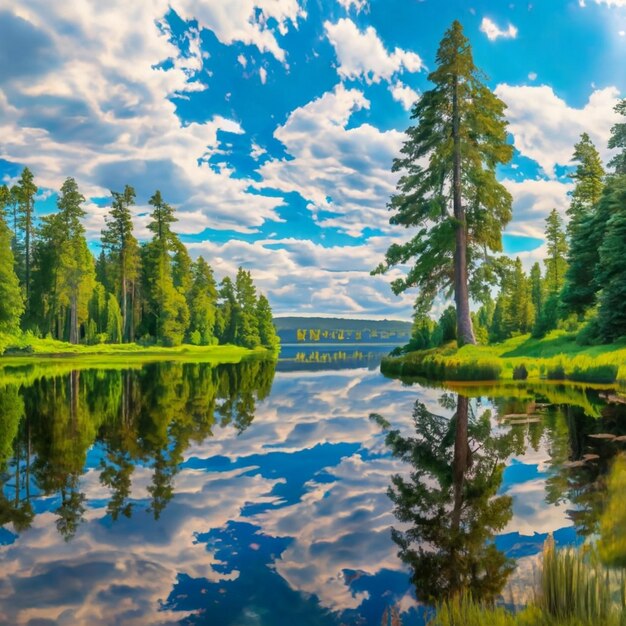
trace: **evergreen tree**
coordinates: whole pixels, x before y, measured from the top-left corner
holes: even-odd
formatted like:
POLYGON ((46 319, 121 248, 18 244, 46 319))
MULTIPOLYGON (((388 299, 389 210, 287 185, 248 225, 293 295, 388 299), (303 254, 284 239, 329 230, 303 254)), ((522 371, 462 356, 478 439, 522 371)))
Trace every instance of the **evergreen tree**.
POLYGON ((256 312, 256 316, 258 321, 260 344, 265 347, 270 349, 275 350, 279 347, 280 343, 273 320, 272 312, 269 301, 265 295, 261 294, 258 299, 256 312))
POLYGON ((98 281, 96 282, 91 299, 89 303, 89 319, 94 322, 94 327, 93 329, 96 335, 107 334, 108 319, 107 304, 108 298, 106 290, 103 284, 98 281))
POLYGON ((599 301, 598 322, 600 336, 605 342, 610 342, 626 335, 626 264, 624 260, 624 255, 626 240, 626 174, 614 178, 609 186, 604 201, 614 206, 614 213, 607 225, 607 231, 600 249, 600 257, 598 281, 602 288, 599 301))
POLYGON ((220 300, 216 322, 216 333, 221 344, 234 344, 236 339, 236 327, 238 315, 238 304, 235 295, 235 289, 231 279, 229 277, 225 277, 220 284, 219 296, 220 300))
POLYGON ((483 75, 474 64, 471 49, 459 22, 455 21, 445 34, 437 53, 437 68, 428 77, 436 86, 424 93, 411 111, 417 125, 409 128, 401 157, 394 162, 393 171, 402 172, 396 195, 392 197, 388 208, 394 213, 389 222, 420 229, 407 244, 393 244, 387 252, 385 261, 374 272, 384 274, 390 267, 415 259, 414 264, 406 276, 391 283, 394 292, 398 293, 416 285, 420 291, 418 298, 429 305, 438 292, 454 290, 457 315, 457 336, 460 344, 475 343, 469 309, 469 292, 485 295, 485 280, 494 279, 488 267, 487 251, 501 252, 501 231, 511 218, 511 196, 495 177, 496 166, 511 159, 514 150, 507 142, 506 122, 504 116, 505 104, 494 95, 482 81, 483 75))
POLYGON ((132 217, 130 207, 135 203, 135 192, 133 188, 127 185, 122 193, 111 191, 113 199, 109 214, 106 219, 106 226, 102 233, 102 243, 104 250, 108 252, 115 275, 116 290, 121 304, 124 337, 124 341, 133 341, 135 325, 129 313, 134 311, 135 284, 139 273, 139 250, 137 241, 133 234, 132 217))
POLYGON ((113 291, 114 287, 110 279, 109 259, 108 259, 104 249, 101 249, 95 264, 96 279, 98 283, 102 285, 107 292, 113 291))
POLYGON ((157 340, 167 345, 180 345, 185 335, 189 322, 189 310, 185 297, 176 287, 174 283, 170 253, 177 239, 170 230, 170 224, 176 221, 172 207, 163 201, 161 195, 158 191, 149 199, 153 209, 148 227, 154 234, 152 241, 146 245, 144 252, 144 278, 150 311, 155 320, 154 333, 157 340))
POLYGON ((531 299, 535 313, 535 319, 540 315, 543 305, 543 283, 540 264, 536 261, 531 268, 530 277, 530 285, 531 299))
MULTIPOLYGON (((596 305, 599 291, 604 287, 603 282, 599 278, 602 274, 599 252, 608 230, 609 221, 619 208, 619 189, 621 176, 626 175, 626 123, 617 123, 612 129, 612 135, 609 141, 609 148, 622 148, 622 152, 617 154, 610 163, 615 170, 607 179, 601 196, 592 209, 583 215, 580 219, 570 243, 569 264, 566 275, 566 283, 562 295, 561 307, 565 313, 574 313, 581 316, 589 309, 596 305)), ((615 108, 616 112, 626 115, 626 100, 622 100, 615 108)))
POLYGON ((95 285, 95 269, 93 256, 88 248, 85 236, 85 230, 80 220, 86 214, 81 205, 86 199, 79 192, 76 182, 73 178, 67 178, 62 187, 57 203, 59 211, 55 218, 58 222, 61 235, 61 246, 58 260, 59 266, 57 272, 59 302, 61 306, 67 306, 69 310, 69 341, 77 344, 80 338, 79 327, 88 320, 88 307, 95 285))
POLYGON ((515 267, 512 279, 511 290, 511 294, 509 300, 510 309, 509 316, 512 322, 511 333, 525 334, 531 331, 535 317, 535 310, 532 302, 530 281, 523 270, 521 260, 517 257, 515 263, 515 267))
POLYGON ((20 319, 24 309, 24 301, 18 278, 15 272, 13 253, 11 247, 12 234, 5 221, 4 206, 0 206, 0 332, 16 333, 19 329, 20 319))
POLYGON ((547 295, 554 295, 559 293, 563 287, 567 265, 566 259, 567 245, 562 219, 554 208, 546 219, 546 225, 545 234, 548 256, 544 261, 546 268, 545 283, 547 295))
POLYGON ((249 348, 254 348, 260 345, 259 324, 257 317, 257 300, 256 291, 249 271, 246 271, 240 267, 237 273, 235 285, 235 296, 237 302, 235 340, 237 344, 249 348))
POLYGON ((203 258, 199 257, 192 267, 193 281, 190 290, 189 304, 190 318, 189 335, 192 339, 192 343, 206 345, 214 344, 214 333, 216 321, 217 301, 218 295, 212 269, 203 258))
POLYGON ((16 229, 16 238, 18 230, 20 233, 21 248, 23 260, 23 267, 20 268, 22 272, 25 295, 26 316, 28 316, 30 308, 32 246, 33 244, 35 224, 34 205, 34 199, 38 189, 34 182, 34 176, 27 166, 23 171, 17 184, 16 194, 16 198, 18 202, 17 210, 16 229))
POLYGON ((193 279, 192 272, 192 263, 191 258, 185 246, 176 235, 172 235, 172 242, 171 244, 173 252, 172 263, 172 275, 175 288, 188 299, 193 279))
POLYGON ((575 183, 575 187, 572 193, 570 206, 566 212, 569 218, 568 231, 571 240, 574 236, 580 221, 590 216, 594 208, 600 200, 604 183, 605 172, 598 152, 587 133, 583 133, 580 140, 575 146, 573 161, 577 163, 576 170, 571 176, 575 183))
POLYGON ((172 238, 171 224, 178 220, 174 215, 174 209, 163 200, 161 193, 158 189, 149 200, 149 203, 153 208, 151 215, 152 220, 148 225, 148 229, 153 232, 155 239, 163 243, 168 245, 172 238))
POLYGON ((120 307, 116 297, 113 293, 109 293, 106 308, 106 335, 108 343, 119 343, 123 342, 123 321, 120 307))
MULTIPOLYGON (((611 136, 608 143, 609 149, 616 149, 618 151, 609 163, 609 167, 613 170, 615 176, 621 176, 626 175, 626 120, 615 124, 611 130, 611 136)), ((626 117, 626 97, 615 106, 614 110, 621 116, 626 117)))

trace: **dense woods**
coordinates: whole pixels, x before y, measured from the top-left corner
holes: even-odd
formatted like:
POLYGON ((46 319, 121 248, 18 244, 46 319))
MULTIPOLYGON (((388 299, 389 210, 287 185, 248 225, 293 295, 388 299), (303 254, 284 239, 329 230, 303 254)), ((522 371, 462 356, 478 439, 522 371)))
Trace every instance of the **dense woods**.
POLYGON ((36 219, 34 207, 37 188, 31 171, 25 167, 16 185, 0 187, 0 332, 12 333, 27 330, 38 336, 48 336, 73 343, 121 343, 136 342, 173 346, 186 342, 197 345, 232 344, 253 348, 260 346, 275 349, 278 343, 269 302, 263 294, 258 294, 249 271, 239 268, 235 279, 225 277, 218 286, 211 266, 201 257, 193 261, 173 227, 177 219, 173 209, 157 190, 149 201, 152 210, 148 227, 153 237, 142 244, 135 238, 132 217, 136 191, 128 184, 122 192, 113 191, 97 261, 89 249, 83 224, 85 200, 73 178, 66 178, 58 195, 56 212, 36 219))

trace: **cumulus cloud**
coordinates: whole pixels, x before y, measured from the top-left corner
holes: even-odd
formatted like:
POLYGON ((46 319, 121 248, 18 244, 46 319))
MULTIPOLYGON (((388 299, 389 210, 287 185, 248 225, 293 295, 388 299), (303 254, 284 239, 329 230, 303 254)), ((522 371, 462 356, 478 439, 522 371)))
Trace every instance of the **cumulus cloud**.
POLYGON ((286 54, 277 41, 275 29, 269 25, 275 22, 279 35, 284 35, 290 27, 297 27, 298 20, 306 18, 306 12, 297 0, 230 0, 226 3, 222 0, 173 0, 171 6, 181 16, 188 19, 197 19, 202 27, 212 30, 222 43, 230 44, 236 41, 255 46, 262 52, 268 52, 281 61, 285 61, 286 54))
POLYGON ((338 74, 345 79, 355 79, 362 78, 369 84, 391 79, 393 75, 404 70, 411 72, 419 72, 423 67, 422 59, 416 53, 397 48, 391 53, 387 51, 373 26, 368 26, 364 31, 360 31, 356 24, 348 18, 343 18, 334 24, 328 21, 323 23, 329 40, 335 49, 339 61, 338 74))
POLYGON ((606 161, 610 155, 607 146, 612 125, 618 121, 618 116, 613 109, 618 102, 619 92, 615 86, 593 91, 585 105, 581 108, 570 107, 563 99, 556 95, 551 86, 515 86, 501 83, 495 90, 497 95, 508 105, 507 118, 510 122, 509 129, 513 136, 515 148, 523 155, 536 161, 548 176, 554 177, 556 165, 570 165, 574 144, 579 140, 581 133, 587 132, 606 161))
POLYGON ((381 260, 388 246, 399 238, 381 237, 371 237, 364 244, 351 246, 323 246, 309 240, 293 239, 272 239, 249 242, 234 239, 221 245, 208 241, 187 244, 193 256, 201 255, 211 260, 212 265, 219 275, 233 274, 239 264, 254 269, 255 282, 260 290, 268 294, 275 314, 288 314, 296 310, 303 314, 313 314, 321 309, 326 313, 351 317, 376 317, 389 316, 399 318, 409 318, 415 294, 405 294, 400 297, 393 295, 387 283, 400 275, 400 270, 394 270, 386 277, 373 277, 368 273, 381 260))
POLYGON ((389 88, 393 98, 402 105, 405 110, 409 111, 418 99, 419 95, 415 90, 398 80, 389 88))
POLYGON ((274 132, 275 137, 283 143, 291 159, 273 159, 263 164, 259 171, 263 178, 262 186, 278 189, 286 192, 297 191, 310 203, 309 207, 317 218, 320 225, 338 228, 355 237, 359 236, 365 228, 373 226, 388 229, 386 204, 395 187, 397 175, 390 171, 393 159, 399 152, 404 136, 397 130, 382 131, 367 123, 348 129, 348 122, 355 111, 369 108, 370 103, 359 89, 347 89, 341 84, 317 99, 293 111, 285 123, 274 132), (333 213, 335 216, 318 215, 320 211, 333 213))
MULTIPOLYGON (((204 123, 182 124, 169 97, 206 89, 202 79, 202 56, 199 31, 192 28, 187 32, 184 52, 175 44, 164 17, 171 5, 165 0, 129 5, 121 0, 99 4, 81 0, 69 5, 38 0, 25 4, 11 0, 9 12, 0 13, 0 23, 23 34, 23 75, 4 75, 0 85, 0 129, 3 139, 0 155, 5 159, 32 167, 39 186, 58 189, 66 175, 74 175, 86 197, 104 196, 128 183, 138 186, 138 200, 144 203, 158 185, 166 199, 181 207, 181 221, 185 221, 184 213, 198 217, 196 232, 206 227, 231 229, 251 233, 267 220, 278 219, 275 210, 283 200, 248 193, 249 181, 233 178, 231 170, 210 168, 206 161, 218 148, 217 131, 244 133, 238 122, 217 116, 204 123), (158 64, 169 59, 169 70, 158 64)), ((260 12, 284 25, 297 15, 295 2, 277 2, 260 12)), ((176 6, 183 16, 195 9, 190 2, 176 6)), ((223 15, 223 4, 215 3, 215 15, 223 15)), ((201 3, 205 13, 211 6, 201 3)), ((255 4, 240 2, 237 7, 255 4)))
POLYGON ((510 39, 516 39, 519 30, 513 25, 509 23, 508 27, 506 29, 502 29, 493 21, 490 18, 484 17, 480 26, 480 31, 486 34, 487 38, 491 41, 495 41, 499 38, 510 39))

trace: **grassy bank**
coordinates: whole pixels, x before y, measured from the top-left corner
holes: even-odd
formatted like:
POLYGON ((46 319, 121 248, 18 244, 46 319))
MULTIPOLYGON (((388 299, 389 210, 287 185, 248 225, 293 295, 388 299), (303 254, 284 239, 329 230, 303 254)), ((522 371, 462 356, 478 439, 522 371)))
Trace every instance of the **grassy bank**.
POLYGON ((231 345, 197 346, 188 344, 173 347, 155 346, 146 346, 134 343, 128 344, 98 344, 94 345, 72 344, 47 338, 38 338, 28 333, 17 336, 0 333, 0 366, 23 363, 32 358, 51 360, 78 360, 96 365, 100 362, 110 364, 119 363, 120 365, 161 360, 173 360, 221 362, 239 362, 242 358, 254 355, 274 357, 275 353, 264 348, 248 349, 243 347, 231 345))
POLYGON ((606 345, 582 346, 576 343, 574 334, 557 330, 542 339, 534 339, 527 335, 515 337, 502 343, 486 346, 464 346, 458 350, 454 343, 438 348, 408 353, 398 357, 386 357, 381 364, 381 370, 387 375, 403 377, 422 377, 434 380, 467 381, 520 380, 569 380, 579 382, 606 384, 626 381, 626 342, 606 345))

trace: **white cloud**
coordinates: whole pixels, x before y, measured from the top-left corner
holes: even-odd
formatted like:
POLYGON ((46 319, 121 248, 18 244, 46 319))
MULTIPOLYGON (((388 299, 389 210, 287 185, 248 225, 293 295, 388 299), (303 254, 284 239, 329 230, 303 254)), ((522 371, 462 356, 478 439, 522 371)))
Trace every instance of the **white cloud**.
POLYGON ((260 79, 262 84, 266 84, 267 76, 267 71, 264 67, 260 67, 259 69, 259 73, 260 79))
POLYGON ((262 52, 268 52, 281 61, 285 61, 285 53, 278 43, 275 31, 267 24, 275 20, 279 34, 284 35, 290 27, 297 27, 298 20, 306 18, 306 12, 297 0, 227 0, 172 0, 171 6, 178 14, 187 19, 197 19, 200 25, 213 31, 222 43, 230 44, 236 41, 255 46, 262 52))
POLYGON ((545 226, 545 219, 554 207, 565 217, 565 211, 571 201, 568 194, 574 188, 571 182, 566 183, 555 180, 534 180, 530 179, 519 181, 505 179, 501 182, 513 196, 513 219, 507 228, 507 232, 514 235, 518 235, 542 238, 545 226))
POLYGON ((274 132, 275 137, 283 143, 291 159, 273 159, 263 164, 259 171, 264 180, 258 186, 279 189, 286 192, 296 191, 310 203, 309 207, 320 225, 335 227, 355 237, 360 235, 366 227, 374 225, 389 231, 386 204, 395 187, 397 175, 391 172, 392 159, 398 154, 403 140, 403 133, 393 130, 383 132, 368 124, 347 128, 351 116, 357 110, 369 108, 370 103, 358 89, 347 89, 340 83, 334 90, 292 112, 286 122, 274 132), (319 211, 332 212, 333 216, 319 215, 319 211))
POLYGON ((368 4, 368 0, 338 0, 339 5, 341 5, 348 12, 353 5, 357 13, 366 8, 368 4))
POLYGON ((538 75, 537 74, 536 72, 530 72, 528 75, 528 79, 532 81, 534 81, 536 80, 538 75))
POLYGON ((368 84, 377 83, 381 80, 390 80, 393 75, 401 71, 418 72, 423 68, 422 60, 416 53, 397 48, 393 52, 389 53, 373 27, 369 26, 362 32, 353 21, 347 18, 343 18, 334 24, 326 20, 324 25, 328 38, 334 47, 339 61, 338 74, 345 79, 354 79, 363 78, 368 84))
POLYGON ((517 37, 518 29, 513 25, 509 23, 508 27, 504 30, 500 29, 490 18, 484 17, 480 26, 480 31, 486 34, 487 38, 491 41, 497 40, 498 38, 513 39, 517 37))
POLYGON ((415 90, 398 80, 389 87, 389 89, 393 98, 401 104, 405 110, 409 111, 418 99, 419 95, 415 90))
POLYGON ((556 95, 551 86, 514 86, 506 84, 499 84, 496 89, 496 93, 508 106, 506 114, 510 123, 509 130, 513 135, 515 148, 523 155, 536 161, 548 176, 554 176, 556 165, 566 165, 570 163, 575 143, 579 140, 581 133, 588 132, 605 161, 609 156, 607 145, 612 125, 617 121, 617 114, 612 110, 618 101, 619 91, 615 86, 593 91, 583 108, 570 107, 565 101, 556 95))
POLYGON ((202 255, 210 261, 218 276, 234 274, 239 264, 253 269, 255 283, 261 291, 268 294, 275 314, 288 314, 296 310, 303 314, 315 314, 323 307, 324 313, 354 317, 380 317, 389 316, 399 319, 410 319, 415 293, 408 293, 398 297, 391 292, 389 282, 401 274, 401 270, 394 270, 386 277, 370 276, 369 272, 381 261, 389 244, 399 241, 399 237, 372 237, 364 244, 352 246, 324 246, 305 239, 271 239, 249 242, 234 240, 221 244, 206 241, 187 244, 193 257, 202 255))
MULTIPOLYGON (((2 158, 32 167, 39 186, 58 189, 66 176, 73 175, 86 197, 104 196, 127 183, 136 186, 140 203, 144 203, 158 185, 167 200, 180 207, 181 224, 197 218, 195 232, 207 227, 232 229, 242 232, 252 232, 267 220, 278 219, 275 209, 283 200, 246 193, 250 181, 232 178, 229 169, 213 170, 205 161, 217 148, 217 130, 244 133, 239 123, 217 116, 205 123, 181 124, 169 96, 205 89, 203 82, 195 80, 202 68, 199 32, 192 30, 187 34, 189 53, 183 54, 171 41, 167 26, 161 19, 170 5, 164 0, 129 4, 120 0, 100 4, 82 0, 71 4, 33 0, 25 10, 23 3, 12 0, 8 7, 25 17, 17 23, 32 40, 46 42, 41 63, 32 49, 30 62, 37 71, 7 78, 0 85, 0 135, 4 138, 0 150, 2 158), (169 58, 174 66, 167 71, 154 66, 169 58)), ((283 19, 288 19, 287 3, 278 2, 283 8, 283 19)), ((14 20, 9 27, 18 19, 5 13, 2 18, 14 20)), ((93 216, 92 228, 97 229, 97 216, 93 216)), ((24 41, 25 50, 29 50, 29 41, 24 41)))

